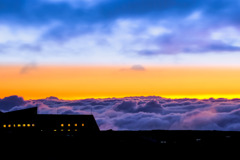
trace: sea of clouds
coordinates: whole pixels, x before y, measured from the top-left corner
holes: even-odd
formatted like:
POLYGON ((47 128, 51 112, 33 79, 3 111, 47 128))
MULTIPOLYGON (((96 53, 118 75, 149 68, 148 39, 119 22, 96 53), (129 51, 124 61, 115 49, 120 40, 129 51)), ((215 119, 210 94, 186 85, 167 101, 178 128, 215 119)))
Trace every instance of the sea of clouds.
POLYGON ((62 100, 55 97, 49 97, 45 99, 31 100, 25 100, 21 97, 17 96, 11 96, 0 99, 0 111, 5 112, 38 106, 38 114, 93 114, 101 131, 110 129, 115 130, 212 130, 235 131, 240 131, 240 99, 212 99, 214 98, 198 100, 200 99, 170 99, 159 97, 133 97, 119 98, 97 99, 69 100, 62 100))

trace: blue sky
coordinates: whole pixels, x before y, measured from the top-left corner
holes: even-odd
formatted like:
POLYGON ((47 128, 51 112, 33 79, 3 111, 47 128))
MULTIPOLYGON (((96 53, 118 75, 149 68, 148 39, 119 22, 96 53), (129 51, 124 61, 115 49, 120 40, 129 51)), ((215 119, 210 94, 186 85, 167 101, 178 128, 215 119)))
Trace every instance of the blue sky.
POLYGON ((132 0, 33 0, 0 0, 0 64, 47 64, 104 65, 111 65, 115 64, 122 65, 210 65, 239 65, 240 37, 239 25, 240 23, 239 12, 240 2, 232 0, 132 0))

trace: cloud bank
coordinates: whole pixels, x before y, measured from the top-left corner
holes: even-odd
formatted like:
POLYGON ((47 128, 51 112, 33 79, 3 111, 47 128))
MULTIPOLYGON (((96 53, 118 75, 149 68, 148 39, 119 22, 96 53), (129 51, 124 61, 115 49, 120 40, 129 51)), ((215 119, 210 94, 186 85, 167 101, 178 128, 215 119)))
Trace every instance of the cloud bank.
POLYGON ((234 131, 240 131, 240 99, 205 99, 201 100, 197 99, 170 99, 158 97, 129 97, 117 99, 118 98, 100 99, 68 100, 60 100, 55 97, 51 97, 44 99, 32 100, 24 101, 21 97, 11 96, 0 100, 0 109, 3 111, 12 111, 31 107, 38 106, 38 114, 93 114, 101 130, 106 130, 110 129, 117 130, 155 130, 159 129, 164 130, 211 130, 234 131))

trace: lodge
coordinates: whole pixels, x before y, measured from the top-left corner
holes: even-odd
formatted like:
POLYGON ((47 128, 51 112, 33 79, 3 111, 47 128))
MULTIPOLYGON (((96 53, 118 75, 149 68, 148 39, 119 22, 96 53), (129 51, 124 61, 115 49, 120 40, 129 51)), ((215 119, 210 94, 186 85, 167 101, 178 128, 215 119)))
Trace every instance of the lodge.
POLYGON ((94 133, 99 132, 99 129, 93 115, 70 115, 48 114, 37 114, 37 107, 32 107, 34 108, 30 108, 16 111, 6 112, 7 113, 0 112, 0 133, 3 134, 33 134, 33 133, 37 134, 50 135, 54 134, 61 135, 74 135, 94 133))

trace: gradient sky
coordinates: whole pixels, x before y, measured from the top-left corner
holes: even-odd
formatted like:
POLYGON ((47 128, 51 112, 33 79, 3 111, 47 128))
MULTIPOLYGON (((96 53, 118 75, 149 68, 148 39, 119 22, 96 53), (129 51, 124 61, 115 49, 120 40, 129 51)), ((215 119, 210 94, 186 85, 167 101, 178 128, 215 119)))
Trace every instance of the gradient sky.
POLYGON ((16 94, 27 99, 51 96, 57 96, 61 98, 73 99, 77 98, 102 97, 145 96, 154 95, 172 97, 194 97, 198 98, 215 97, 235 98, 240 96, 239 77, 240 67, 240 33, 239 26, 240 2, 233 0, 201 0, 197 1, 189 0, 33 0, 0 0, 0 98, 16 94))
POLYGON ((0 97, 6 97, 14 94, 23 96, 26 99, 35 99, 48 97, 53 95, 59 98, 64 99, 100 98, 117 97, 117 98, 129 96, 151 96, 158 95, 170 98, 197 98, 201 99, 210 97, 219 98, 223 97, 228 98, 233 98, 240 97, 240 85, 238 85, 240 81, 240 68, 220 68, 198 67, 156 67, 140 68, 140 66, 129 67, 125 66, 111 66, 113 67, 95 66, 43 66, 28 68, 22 68, 18 66, 6 66, 4 67, 0 67, 1 82, 0 89, 0 97))

